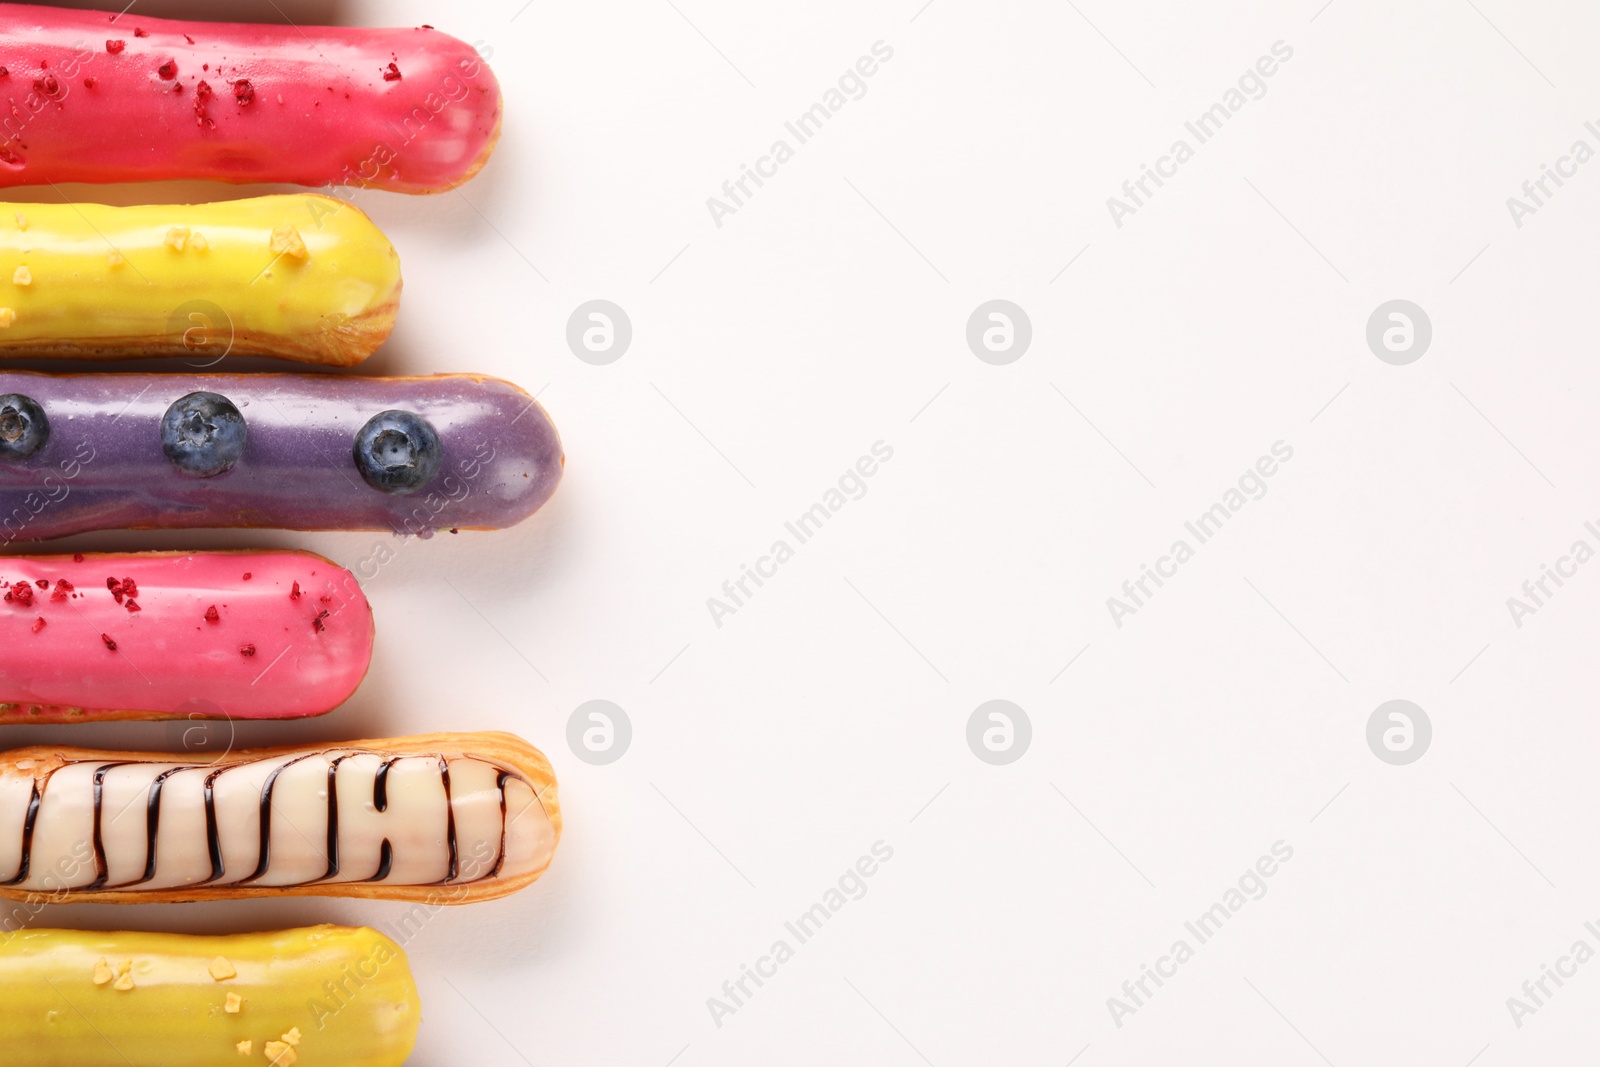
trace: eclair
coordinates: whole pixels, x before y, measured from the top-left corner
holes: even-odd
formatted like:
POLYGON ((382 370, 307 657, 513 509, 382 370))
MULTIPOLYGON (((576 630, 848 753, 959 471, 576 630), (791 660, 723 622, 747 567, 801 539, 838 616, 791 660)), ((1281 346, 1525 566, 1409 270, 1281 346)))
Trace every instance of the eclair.
POLYGON ((161 1063, 162 1067, 216 1067, 228 1064, 264 1064, 275 1067, 335 1064, 339 1067, 400 1067, 413 1050, 420 1022, 420 1001, 405 953, 398 943, 370 928, 321 926, 270 933, 203 936, 156 933, 23 929, 0 937, 0 985, 7 1001, 0 1015, 0 1035, 6 1067, 126 1067, 161 1063))
POLYGON ((151 18, 124 7, 121 13, 71 10, 28 4, 0 4, 0 87, 11 102, 0 122, 0 185, 106 183, 193 179, 238 183, 286 183, 312 186, 357 185, 411 193, 439 192, 465 182, 485 164, 500 133, 501 95, 497 81, 476 49, 429 26, 395 29, 243 24, 151 18))
POLYGON ((474 375, 392 378, 317 375, 105 374, 53 375, 0 371, 0 543, 34 541, 105 529, 237 527, 307 530, 383 530, 424 536, 441 529, 506 528, 526 519, 548 500, 560 480, 564 459, 556 428, 532 396, 504 380, 474 375))
POLYGON ((226 356, 270 356, 304 363, 349 366, 369 357, 393 331, 402 285, 399 259, 391 243, 359 208, 326 196, 293 193, 206 204, 117 207, 90 203, 0 204, 0 357, 39 356, 96 360, 181 355, 193 367, 211 366, 226 356))
POLYGON ((85 723, 115 720, 192 718, 287 719, 326 714, 350 697, 368 672, 375 633, 371 608, 353 574, 307 551, 192 553, 169 552, 51 556, 0 556, 0 724, 85 723))
POLYGON ((192 754, 109 752, 50 746, 0 753, 0 896, 23 899, 47 892, 55 902, 132 903, 307 895, 461 904, 503 897, 534 882, 550 863, 562 827, 554 775, 545 756, 519 738, 504 733, 459 733, 228 753, 219 759, 197 761, 192 754))

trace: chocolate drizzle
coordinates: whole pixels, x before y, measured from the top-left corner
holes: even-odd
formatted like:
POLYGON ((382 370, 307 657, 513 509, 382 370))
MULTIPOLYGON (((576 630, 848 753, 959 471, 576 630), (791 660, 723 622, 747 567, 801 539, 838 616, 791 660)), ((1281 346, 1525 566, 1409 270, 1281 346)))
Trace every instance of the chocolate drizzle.
POLYGON ((450 774, 447 760, 441 755, 438 760, 440 773, 446 801, 447 823, 447 836, 449 860, 448 874, 443 884, 453 883, 459 876, 459 853, 450 774))
POLYGON ((126 885, 135 886, 154 880, 156 872, 157 843, 160 818, 160 808, 162 792, 166 779, 172 775, 188 768, 182 767, 174 767, 162 772, 155 778, 150 786, 147 803, 147 845, 146 864, 142 877, 126 885))
MULTIPOLYGON (((91 883, 71 890, 84 892, 140 886, 156 879, 163 789, 168 778, 183 771, 207 770, 203 790, 210 876, 189 885, 196 887, 218 883, 225 871, 216 803, 216 782, 224 773, 262 762, 256 760, 214 765, 174 765, 156 775, 148 787, 146 802, 146 858, 141 878, 108 888, 109 866, 104 840, 104 778, 118 766, 140 765, 132 760, 96 764, 92 776, 93 828, 92 839, 96 876, 91 883)), ((448 757, 422 753, 386 756, 374 776, 373 805, 380 814, 388 809, 388 774, 400 758, 436 759, 445 801, 448 875, 432 885, 450 885, 461 877, 458 834, 448 757)), ((270 870, 273 794, 279 775, 294 764, 331 752, 320 751, 294 756, 276 764, 261 788, 259 812, 260 841, 257 865, 250 875, 223 887, 246 886, 263 878, 270 870)), ((327 775, 328 818, 326 874, 294 885, 308 885, 335 878, 340 874, 339 805, 337 775, 339 764, 359 753, 334 749, 342 754, 330 757, 327 775)), ((59 767, 34 780, 23 827, 20 863, 16 877, 0 883, 0 887, 18 886, 29 880, 36 827, 44 795, 59 767)), ((500 876, 506 862, 510 827, 506 786, 510 780, 527 781, 521 774, 501 768, 496 777, 502 820, 499 854, 490 873, 459 884, 491 880, 500 876)), ((391 875, 395 857, 391 839, 382 838, 378 869, 365 883, 385 882, 391 875)))
POLYGON ((375 776, 374 785, 374 807, 377 812, 382 813, 386 811, 388 804, 387 781, 390 769, 399 757, 392 757, 381 764, 375 776))
POLYGON ((20 863, 18 875, 13 879, 1 884, 8 886, 18 885, 27 880, 30 874, 32 846, 38 814, 42 801, 42 790, 39 782, 36 778, 32 784, 32 790, 24 825, 20 863))
POLYGON ((386 837, 382 842, 380 854, 380 863, 377 873, 368 881, 373 882, 381 882, 386 880, 391 872, 393 860, 393 849, 390 840, 386 837))
POLYGON ((109 877, 109 867, 103 840, 104 784, 105 775, 116 767, 128 765, 127 761, 102 765, 96 768, 92 776, 92 790, 93 818, 92 840, 94 857, 96 868, 96 878, 83 890, 92 891, 103 889, 109 877))
POLYGON ((272 799, 277 780, 283 771, 311 757, 314 753, 299 756, 279 765, 273 769, 262 789, 259 811, 260 829, 260 842, 257 867, 251 875, 231 885, 242 886, 258 880, 265 876, 270 866, 271 848, 272 799))
POLYGON ((490 879, 497 878, 500 874, 506 858, 510 825, 505 785, 508 780, 515 776, 508 772, 503 770, 498 773, 496 781, 496 787, 500 797, 500 806, 502 821, 501 841, 496 864, 487 876, 490 879))
POLYGON ((328 804, 327 827, 327 854, 328 866, 322 880, 330 880, 337 876, 340 870, 339 851, 339 812, 337 788, 337 773, 339 764, 348 757, 340 756, 330 760, 327 781, 328 804))
POLYGON ((208 851, 212 869, 211 874, 200 884, 210 884, 220 879, 224 872, 224 867, 215 801, 214 783, 227 767, 223 767, 213 771, 205 777, 203 789, 207 831, 208 851))

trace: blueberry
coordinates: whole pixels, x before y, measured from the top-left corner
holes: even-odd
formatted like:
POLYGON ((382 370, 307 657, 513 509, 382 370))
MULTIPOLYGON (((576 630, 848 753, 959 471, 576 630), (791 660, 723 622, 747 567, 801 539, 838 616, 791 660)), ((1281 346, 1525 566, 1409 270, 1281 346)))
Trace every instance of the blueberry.
POLYGON ((199 478, 210 478, 230 470, 244 454, 248 435, 247 425, 238 408, 226 397, 211 392, 194 392, 176 401, 166 410, 161 423, 161 445, 166 458, 183 474, 199 478))
POLYGON ((0 395, 0 460, 24 460, 41 450, 49 440, 51 430, 49 421, 42 406, 32 398, 18 394, 0 395))
POLYGON ((352 452, 358 469, 370 486, 383 492, 401 495, 414 493, 426 487, 438 473, 442 462, 442 449, 436 430, 425 418, 407 411, 387 410, 371 418, 356 435, 352 452))

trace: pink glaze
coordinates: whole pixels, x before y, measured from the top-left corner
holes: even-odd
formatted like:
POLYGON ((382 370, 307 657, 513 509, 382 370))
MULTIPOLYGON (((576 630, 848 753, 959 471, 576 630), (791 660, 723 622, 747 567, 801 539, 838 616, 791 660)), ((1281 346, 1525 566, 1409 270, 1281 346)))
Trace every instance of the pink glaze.
POLYGON ((71 182, 105 183, 176 179, 368 186, 404 192, 434 192, 454 187, 472 176, 486 161, 499 132, 502 99, 496 78, 471 46, 431 28, 379 29, 193 22, 18 4, 0 6, 0 131, 0 186, 71 182))
POLYGON ((265 552, 96 554, 84 556, 0 557, 0 723, 85 722, 119 719, 202 718, 284 719, 324 714, 346 700, 363 680, 373 651, 373 622, 369 604, 352 574, 309 552, 265 552))

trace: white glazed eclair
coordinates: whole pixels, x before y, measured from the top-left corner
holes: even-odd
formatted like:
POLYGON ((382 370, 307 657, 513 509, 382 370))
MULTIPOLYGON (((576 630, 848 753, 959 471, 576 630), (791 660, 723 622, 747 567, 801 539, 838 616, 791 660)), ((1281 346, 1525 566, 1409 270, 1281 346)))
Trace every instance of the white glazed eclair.
POLYGON ((58 902, 172 902, 279 895, 353 896, 457 904, 500 897, 530 884, 547 868, 560 836, 561 818, 553 772, 544 756, 519 738, 503 733, 466 733, 230 753, 219 760, 197 761, 191 756, 43 747, 14 750, 0 757, 0 896, 49 895, 58 902))

